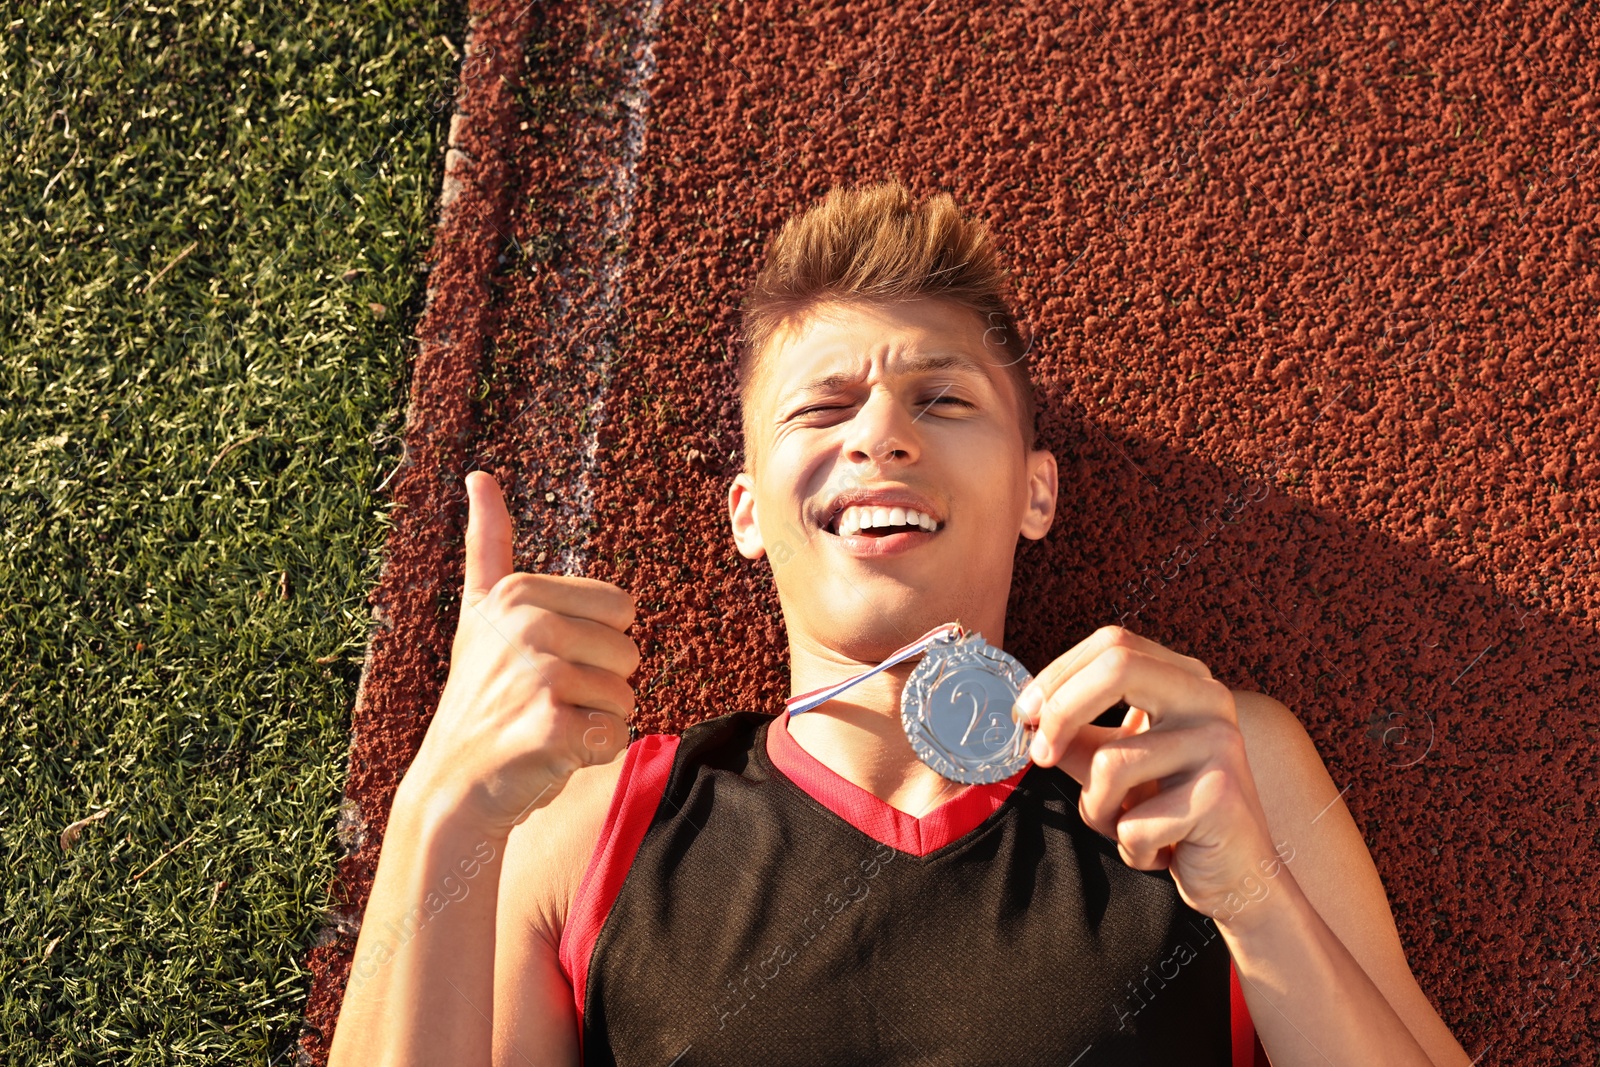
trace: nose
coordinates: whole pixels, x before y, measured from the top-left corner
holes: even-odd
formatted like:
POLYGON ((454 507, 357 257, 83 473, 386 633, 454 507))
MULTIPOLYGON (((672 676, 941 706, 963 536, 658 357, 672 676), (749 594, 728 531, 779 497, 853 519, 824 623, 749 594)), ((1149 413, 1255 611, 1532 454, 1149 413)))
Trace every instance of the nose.
POLYGON ((874 389, 850 422, 845 442, 848 457, 853 462, 881 462, 897 458, 908 462, 916 459, 920 451, 916 420, 893 392, 886 388, 874 389))

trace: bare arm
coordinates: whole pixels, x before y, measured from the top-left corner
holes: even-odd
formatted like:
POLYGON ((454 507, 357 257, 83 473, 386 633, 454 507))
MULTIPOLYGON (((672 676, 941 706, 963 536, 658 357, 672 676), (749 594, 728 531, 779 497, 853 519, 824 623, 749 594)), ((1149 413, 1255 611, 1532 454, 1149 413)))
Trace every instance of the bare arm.
POLYGON ((1453 1067, 1467 1062, 1464 1054, 1433 1059, 1360 963, 1355 959, 1295 884, 1292 874, 1280 874, 1281 887, 1247 911, 1248 915, 1219 925, 1235 962, 1251 1017, 1275 1067, 1311 1067, 1334 1061, 1415 1065, 1419 1067, 1453 1067))
POLYGON ((611 799, 618 785, 622 760, 579 770, 551 804, 538 810, 512 832, 501 873, 501 902, 497 919, 494 965, 495 1034, 493 1063, 498 1067, 577 1067, 579 1061, 578 1022, 572 987, 559 961, 559 947, 578 885, 597 846, 611 799))
POLYGON ((444 1064, 488 1066, 493 1047, 496 937, 504 857, 514 828, 557 799, 580 768, 610 762, 626 748, 626 717, 635 703, 626 679, 638 665, 638 650, 625 632, 635 616, 632 598, 614 585, 582 578, 514 573, 511 524, 501 493, 491 476, 476 472, 468 477, 469 511, 463 603, 444 692, 420 749, 397 791, 330 1053, 330 1067, 444 1064))
POLYGON ((1264 878, 1240 895, 1234 933, 1224 932, 1234 956, 1253 1021, 1278 1067, 1302 1063, 1321 1064, 1346 1046, 1343 1019, 1358 1018, 1375 1041, 1387 1033, 1389 1054, 1414 1042, 1436 1067, 1466 1067, 1469 1059, 1412 975, 1379 874, 1359 832, 1306 731, 1289 709, 1262 693, 1234 692, 1249 760, 1279 855, 1287 861, 1275 878, 1264 878), (1303 956, 1272 951, 1273 942, 1308 946, 1303 956))
POLYGON ((361 929, 330 1058, 331 1064, 489 1063, 497 898, 506 837, 480 833, 449 810, 431 809, 414 798, 397 796, 361 929))
MULTIPOLYGON (((339 1033, 361 1041, 388 1033, 405 1040, 414 1036, 389 1025, 391 1018, 432 1019, 442 1024, 411 1047, 384 1044, 384 1051, 402 1062, 428 1061, 427 1048, 450 1047, 454 1063, 490 1063, 503 1067, 577 1067, 580 1061, 573 991, 559 963, 558 949, 573 897, 600 835, 622 760, 575 770, 565 785, 501 839, 478 835, 448 815, 432 815, 414 798, 397 799, 348 985, 339 1033), (405 908, 407 901, 422 901, 420 908, 405 908)), ((384 1062, 368 1058, 351 1047, 359 1062, 384 1062)))

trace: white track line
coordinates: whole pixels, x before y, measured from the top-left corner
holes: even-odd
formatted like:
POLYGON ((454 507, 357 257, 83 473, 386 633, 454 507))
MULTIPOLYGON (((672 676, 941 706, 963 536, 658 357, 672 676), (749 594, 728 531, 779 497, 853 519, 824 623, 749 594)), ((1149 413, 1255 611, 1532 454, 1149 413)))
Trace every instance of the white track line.
MULTIPOLYGON (((601 264, 599 290, 589 314, 599 313, 607 324, 595 341, 597 384, 585 411, 585 428, 574 488, 562 496, 561 509, 570 515, 575 543, 559 552, 550 568, 557 573, 582 576, 587 560, 588 525, 592 516, 594 497, 590 482, 597 463, 599 430, 604 421, 606 398, 616 355, 616 328, 621 321, 618 292, 627 257, 628 240, 632 231, 637 184, 636 165, 643 148, 650 97, 645 85, 656 70, 655 43, 663 0, 645 0, 634 7, 633 20, 638 29, 630 44, 623 72, 625 84, 618 103, 626 113, 618 159, 608 174, 591 184, 591 188, 606 186, 614 191, 614 203, 605 213, 597 232, 598 247, 623 250, 607 254, 601 264)), ((562 319, 568 321, 569 302, 563 293, 558 299, 562 319)))

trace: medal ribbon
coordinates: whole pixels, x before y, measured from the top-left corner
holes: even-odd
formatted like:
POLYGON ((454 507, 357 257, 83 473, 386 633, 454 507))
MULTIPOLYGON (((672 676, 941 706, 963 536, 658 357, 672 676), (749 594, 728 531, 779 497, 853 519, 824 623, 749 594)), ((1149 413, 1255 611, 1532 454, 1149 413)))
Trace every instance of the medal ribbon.
POLYGON ((828 701, 862 680, 915 655, 921 654, 934 644, 959 640, 967 633, 958 621, 936 627, 914 641, 901 647, 876 666, 843 681, 788 698, 785 703, 788 714, 792 716, 812 709, 828 701))

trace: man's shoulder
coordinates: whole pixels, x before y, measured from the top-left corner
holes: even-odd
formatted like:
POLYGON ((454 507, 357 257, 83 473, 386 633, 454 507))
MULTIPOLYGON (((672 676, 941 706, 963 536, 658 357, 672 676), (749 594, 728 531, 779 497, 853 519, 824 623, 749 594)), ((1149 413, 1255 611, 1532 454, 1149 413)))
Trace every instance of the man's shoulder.
POLYGON ((1306 819, 1327 803, 1330 790, 1326 768, 1314 742, 1296 714, 1280 701, 1259 692, 1233 690, 1240 732, 1244 739, 1250 770, 1265 813, 1275 832, 1282 828, 1305 825, 1306 819))
POLYGON ((574 772, 557 796, 514 828, 508 839, 500 883, 500 906, 511 910, 524 924, 554 945, 558 945, 577 890, 597 845, 627 757, 622 753, 606 763, 584 767, 574 772))
POLYGON ((1248 744, 1256 740, 1266 744, 1277 744, 1296 739, 1296 734, 1304 734, 1304 730, 1295 714, 1283 703, 1265 694, 1246 690, 1232 689, 1240 729, 1248 744))
POLYGON ((711 767, 742 764, 747 758, 760 725, 772 717, 761 712, 735 711, 695 723, 678 735, 650 734, 634 739, 626 751, 606 763, 578 769, 550 803, 536 810, 512 831, 507 843, 501 877, 500 904, 557 946, 580 887, 605 828, 606 820, 621 783, 621 773, 630 756, 663 784, 677 751, 686 751, 695 763, 711 767))

